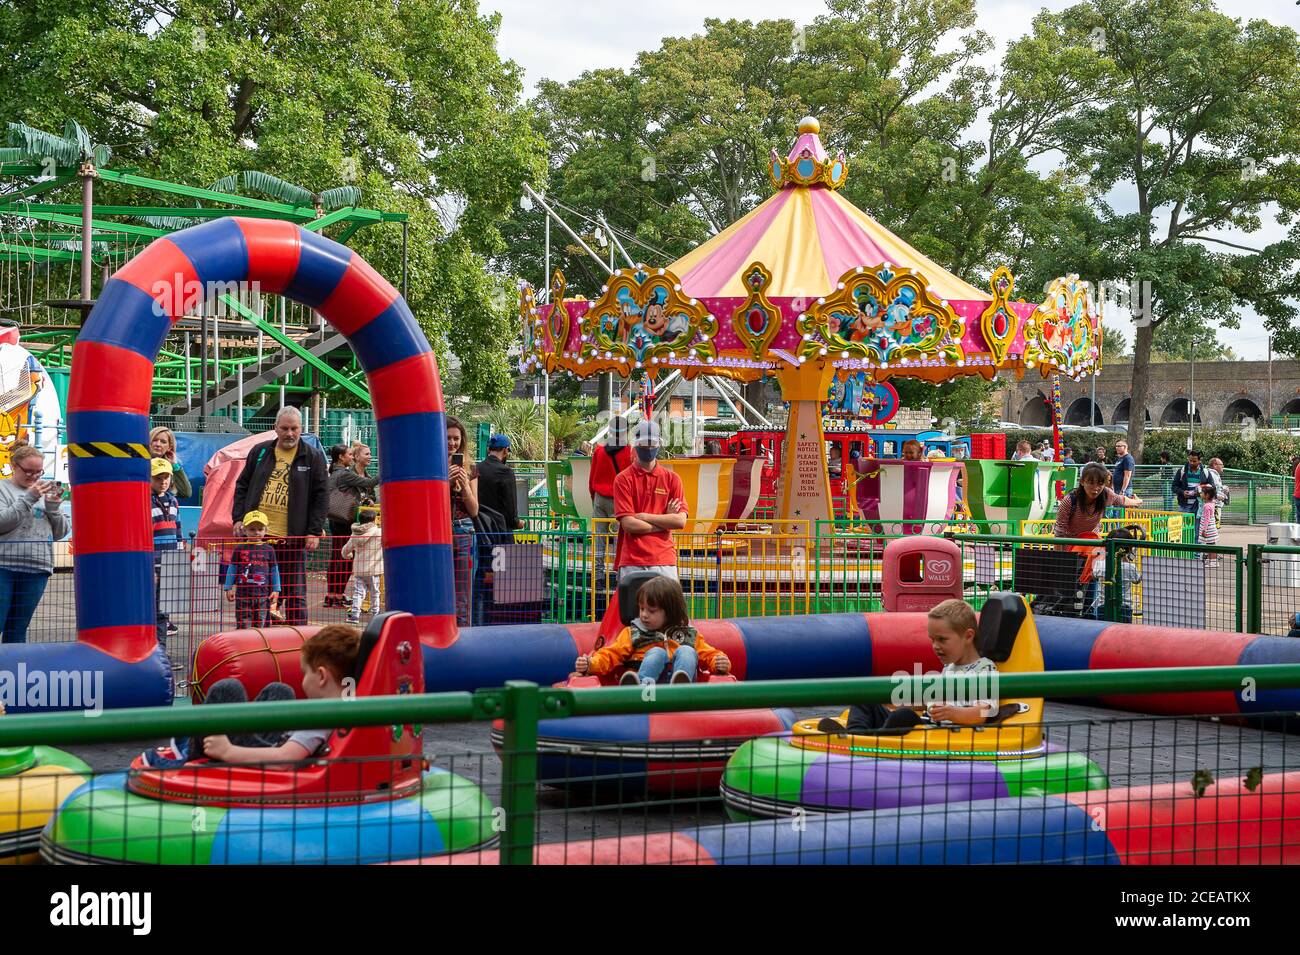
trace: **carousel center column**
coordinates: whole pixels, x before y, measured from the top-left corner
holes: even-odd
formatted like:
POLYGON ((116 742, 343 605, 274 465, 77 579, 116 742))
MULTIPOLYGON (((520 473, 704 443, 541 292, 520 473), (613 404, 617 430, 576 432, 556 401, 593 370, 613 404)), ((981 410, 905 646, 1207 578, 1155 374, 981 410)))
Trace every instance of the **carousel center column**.
POLYGON ((822 421, 822 409, 834 372, 830 364, 810 363, 778 373, 783 397, 790 405, 777 502, 777 518, 784 522, 808 521, 807 528, 797 528, 787 523, 783 528, 786 532, 811 533, 817 520, 831 520, 834 516, 822 421))

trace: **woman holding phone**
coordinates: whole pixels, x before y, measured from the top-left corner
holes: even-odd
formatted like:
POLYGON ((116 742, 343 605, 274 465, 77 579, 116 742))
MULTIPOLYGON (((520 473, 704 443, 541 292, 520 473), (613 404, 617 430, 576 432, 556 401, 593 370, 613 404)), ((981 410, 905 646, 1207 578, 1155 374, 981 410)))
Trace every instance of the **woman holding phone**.
POLYGON ((60 509, 64 489, 56 482, 44 479, 45 458, 40 450, 21 442, 14 446, 10 458, 12 473, 8 480, 0 480, 0 632, 0 643, 26 643, 29 624, 53 571, 53 541, 62 539, 69 532, 67 519, 60 509))
POLYGON ((479 507, 477 495, 477 468, 472 464, 465 466, 465 453, 468 441, 465 429, 458 419, 449 415, 446 419, 448 459, 448 474, 453 532, 453 554, 455 578, 457 622, 463 625, 470 624, 471 591, 477 553, 474 524, 472 518, 478 514, 479 507))

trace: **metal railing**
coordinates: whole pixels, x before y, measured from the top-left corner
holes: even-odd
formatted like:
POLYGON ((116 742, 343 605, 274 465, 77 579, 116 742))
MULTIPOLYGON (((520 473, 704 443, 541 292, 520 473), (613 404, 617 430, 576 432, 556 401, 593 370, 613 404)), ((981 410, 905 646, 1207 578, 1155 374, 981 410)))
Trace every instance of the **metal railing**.
MULTIPOLYGON (((1287 634, 1300 610, 1300 569, 1294 549, 1258 546, 1249 560, 1241 548, 1186 544, 1175 539, 1134 542, 1064 541, 1040 535, 1047 525, 1032 525, 1033 534, 981 533, 1000 526, 973 522, 884 521, 722 525, 713 531, 675 533, 678 572, 692 618, 701 619, 882 610, 882 556, 886 543, 917 530, 954 539, 962 551, 965 596, 977 604, 990 589, 1011 589, 1030 594, 1016 574, 1017 553, 1023 549, 1091 548, 1104 557, 1102 568, 1131 566, 1127 583, 1102 570, 1104 585, 1070 601, 1056 600, 1048 612, 1207 629, 1287 634)), ((616 588, 614 522, 530 519, 524 531, 486 538, 455 534, 453 552, 457 609, 463 625, 481 626, 584 622, 601 619, 616 588)), ((160 634, 180 673, 198 643, 211 633, 238 627, 243 606, 222 593, 232 542, 188 543, 184 550, 161 554, 158 563, 160 634)), ((325 538, 294 567, 302 611, 292 622, 314 624, 345 621, 353 608, 352 562, 338 553, 346 539, 325 538)), ((69 541, 53 544, 54 569, 30 617, 26 640, 57 643, 75 639, 75 592, 69 541)), ((48 542, 0 542, 0 569, 5 568, 5 552, 48 551, 48 542)), ((1069 590, 1071 574, 1058 569, 1057 597, 1069 590)), ((369 592, 362 595, 361 616, 375 609, 369 592)))
POLYGON ((966 577, 969 599, 978 603, 992 590, 1010 590, 1030 597, 1036 614, 1078 617, 1127 623, 1234 632, 1247 631, 1247 562, 1240 548, 1161 541, 1104 540, 969 535, 954 537, 963 551, 964 563, 974 566, 974 574, 966 577))
MULTIPOLYGON (((1291 520, 1293 477, 1226 468, 1221 476, 1230 498, 1222 512, 1223 523, 1243 525, 1262 524, 1291 520)), ((1130 491, 1143 499, 1146 504, 1167 511, 1174 511, 1179 508, 1172 494, 1171 481, 1181 465, 1138 465, 1135 469, 1130 491)))
MULTIPOLYGON (((719 817, 717 794, 680 794, 656 801, 642 797, 571 795, 539 801, 546 734, 569 718, 655 713, 660 714, 877 704, 926 694, 931 677, 899 674, 888 677, 662 686, 647 694, 641 686, 575 690, 517 681, 502 687, 474 691, 330 700, 248 703, 114 711, 91 720, 78 713, 19 715, 0 720, 0 747, 71 745, 292 730, 306 726, 423 726, 426 747, 442 724, 500 721, 500 776, 491 778, 480 760, 479 779, 461 783, 481 786, 485 799, 471 802, 472 818, 459 820, 500 835, 499 855, 481 843, 464 851, 482 853, 480 860, 527 865, 539 859, 567 860, 570 845, 539 846, 539 833, 559 842, 576 838, 575 853, 588 850, 582 840, 613 830, 633 848, 666 835, 693 838, 719 817), (677 813, 690 812, 683 826, 677 813)), ((1018 734, 1040 730, 1059 749, 1079 749, 1079 758, 1068 762, 1064 771, 1083 790, 1130 784, 1177 787, 1174 798, 1194 799, 1244 776, 1246 789, 1252 793, 1266 774, 1294 769, 1300 739, 1268 731, 1168 718, 1142 718, 1066 709, 1062 719, 1017 727, 1018 734)), ((996 693, 1002 699, 1141 697, 1151 694, 1300 688, 1300 664, 1000 673, 996 693)), ((309 840, 322 823, 292 828, 263 811, 257 824, 282 838, 309 840)), ((150 830, 144 838, 173 839, 190 848, 198 831, 185 813, 184 824, 170 832, 150 830)), ((945 693, 972 698, 983 690, 976 675, 953 679, 945 693)), ((1011 791, 1009 806, 1037 807, 1043 791, 1033 788, 1011 791)), ((96 793, 108 812, 118 812, 121 802, 103 786, 90 791, 86 811, 93 812, 96 793)), ((875 780, 874 772, 842 782, 850 795, 857 787, 919 785, 875 780)), ((969 813, 969 804, 927 799, 923 812, 969 813)), ((1158 842, 1157 827, 1172 834, 1179 821, 1170 817, 1144 824, 1153 845, 1158 842)), ((359 826, 351 809, 343 809, 324 825, 359 826)), ((763 849, 757 843, 751 860, 748 848, 731 848, 741 861, 761 861, 763 849)), ((49 776, 31 779, 30 815, 38 787, 48 787, 49 776)), ((932 775, 954 765, 950 760, 927 759, 932 775)), ((785 823, 801 824, 810 814, 795 806, 785 823)), ((395 814, 381 821, 393 832, 406 823, 395 814)), ((218 780, 227 771, 219 765, 206 771, 218 780)), ((1296 781, 1271 790, 1296 793, 1296 781)), ((1224 845, 1215 847, 1248 850, 1256 844, 1224 845)), ((382 835, 372 843, 394 852, 382 835)), ((865 825, 862 836, 870 841, 875 827, 865 825)), ((1160 800, 1162 794, 1148 791, 1142 798, 1160 800)), ((425 757, 436 763, 446 758, 436 753, 425 757)), ((645 766, 628 773, 645 777, 645 766)), ((754 823, 756 834, 771 823, 754 823)))

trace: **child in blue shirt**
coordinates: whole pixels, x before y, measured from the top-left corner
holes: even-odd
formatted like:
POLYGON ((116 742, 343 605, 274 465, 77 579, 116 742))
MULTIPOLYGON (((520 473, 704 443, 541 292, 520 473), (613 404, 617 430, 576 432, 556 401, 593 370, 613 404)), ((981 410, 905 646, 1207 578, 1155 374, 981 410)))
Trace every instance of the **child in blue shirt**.
POLYGON ((152 458, 151 463, 151 514, 154 555, 157 635, 160 645, 165 648, 167 636, 178 632, 178 628, 171 624, 169 616, 161 611, 162 557, 164 551, 175 550, 180 546, 179 531, 179 506, 177 498, 170 490, 171 477, 173 472, 171 463, 161 458, 152 458))
POLYGON ((278 600, 281 584, 280 574, 274 550, 264 539, 268 518, 262 511, 254 510, 246 514, 243 521, 245 542, 236 547, 227 566, 224 584, 226 599, 235 602, 236 624, 239 629, 262 628, 269 625, 269 612, 278 600))

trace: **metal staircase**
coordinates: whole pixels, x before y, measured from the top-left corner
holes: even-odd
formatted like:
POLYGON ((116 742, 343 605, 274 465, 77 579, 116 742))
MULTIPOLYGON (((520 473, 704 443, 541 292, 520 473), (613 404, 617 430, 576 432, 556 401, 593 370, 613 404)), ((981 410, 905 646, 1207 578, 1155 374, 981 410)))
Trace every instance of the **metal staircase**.
MULTIPOLYGON (((260 365, 247 367, 241 379, 239 374, 230 375, 217 382, 209 383, 208 414, 213 413, 238 403, 242 383, 243 394, 247 395, 261 387, 272 384, 301 369, 308 361, 302 354, 281 345, 266 353, 260 365)), ((300 351, 319 359, 336 349, 347 345, 347 338, 327 326, 291 339, 300 351)), ((164 412, 177 416, 191 413, 202 405, 201 395, 197 392, 190 401, 178 401, 164 412)))

